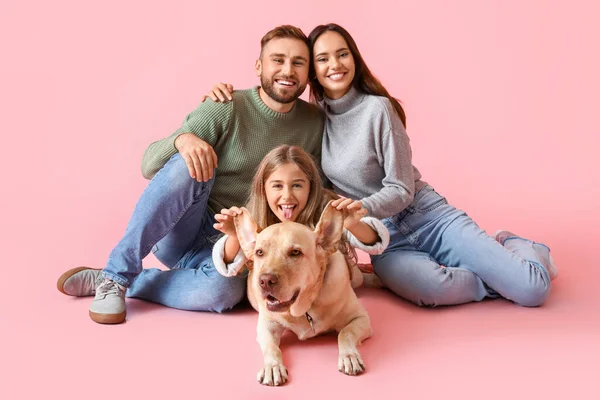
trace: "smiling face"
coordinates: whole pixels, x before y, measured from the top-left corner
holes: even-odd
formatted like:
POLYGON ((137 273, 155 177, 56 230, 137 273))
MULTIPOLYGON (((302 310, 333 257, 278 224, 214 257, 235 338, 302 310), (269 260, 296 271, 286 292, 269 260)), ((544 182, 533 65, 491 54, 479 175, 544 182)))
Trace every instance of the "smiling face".
POLYGON ((355 63, 351 52, 344 38, 338 33, 334 31, 327 31, 317 38, 314 44, 313 51, 314 54, 313 61, 315 69, 316 78, 323 88, 326 95, 332 99, 337 99, 343 96, 350 90, 355 74, 355 63))
POLYGON ((309 64, 309 51, 306 43, 298 39, 288 38, 276 38, 269 41, 262 50, 260 59, 256 63, 256 71, 261 81, 261 97, 268 106, 276 111, 287 111, 280 108, 291 108, 292 104, 304 91, 308 82, 309 64))
POLYGON ((305 207, 307 203, 310 192, 310 183, 308 178, 296 164, 286 163, 276 168, 266 179, 264 184, 267 201, 270 209, 280 221, 296 221, 297 217, 305 207))

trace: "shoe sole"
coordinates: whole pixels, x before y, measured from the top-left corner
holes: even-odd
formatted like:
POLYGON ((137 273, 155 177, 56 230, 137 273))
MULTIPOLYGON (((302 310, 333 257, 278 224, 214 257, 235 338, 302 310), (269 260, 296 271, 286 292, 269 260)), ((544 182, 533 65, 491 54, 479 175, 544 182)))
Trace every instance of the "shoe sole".
POLYGON ((126 310, 118 314, 105 314, 95 313, 89 310, 89 315, 92 320, 97 323, 102 324, 119 324, 125 321, 126 317, 126 310))
POLYGON ((69 270, 62 274, 59 278, 57 282, 57 289, 63 294, 71 296, 71 295, 65 292, 64 289, 64 285, 65 281, 75 274, 83 270, 88 270, 86 269, 95 270, 101 270, 99 269, 91 268, 82 266, 80 267, 76 267, 69 270))

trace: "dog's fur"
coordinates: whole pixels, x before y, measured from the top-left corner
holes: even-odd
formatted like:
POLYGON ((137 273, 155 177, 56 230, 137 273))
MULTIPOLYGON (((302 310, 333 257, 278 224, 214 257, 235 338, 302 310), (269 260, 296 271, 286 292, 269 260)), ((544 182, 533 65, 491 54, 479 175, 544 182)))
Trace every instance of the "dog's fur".
POLYGON ((258 233, 257 226, 246 210, 234 219, 237 235, 245 255, 253 263, 248 278, 248 297, 252 305, 259 313, 257 328, 257 340, 264 355, 264 364, 257 377, 259 382, 266 385, 281 385, 287 381, 287 370, 283 363, 282 353, 279 347, 281 337, 286 328, 291 330, 302 340, 330 331, 338 331, 338 370, 349 375, 355 375, 364 371, 364 364, 357 348, 360 343, 372 335, 369 316, 359 302, 351 285, 351 274, 344 256, 337 249, 343 230, 343 213, 328 204, 323 213, 315 230, 294 222, 285 222, 272 225, 258 233))

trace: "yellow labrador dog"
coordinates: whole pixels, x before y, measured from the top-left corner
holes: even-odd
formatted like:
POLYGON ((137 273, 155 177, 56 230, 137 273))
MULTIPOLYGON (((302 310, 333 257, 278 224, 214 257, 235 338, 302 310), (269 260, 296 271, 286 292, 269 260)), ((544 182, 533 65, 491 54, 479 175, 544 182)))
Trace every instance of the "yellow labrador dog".
POLYGON ((246 210, 234 219, 237 235, 246 258, 252 261, 253 265, 248 277, 248 297, 252 305, 259 313, 257 328, 257 339, 264 357, 264 364, 257 377, 260 383, 273 386, 284 384, 288 378, 287 370, 283 363, 282 353, 279 347, 281 337, 286 328, 291 330, 302 340, 330 331, 338 331, 338 370, 349 375, 358 375, 366 369, 356 346, 372 335, 369 316, 359 302, 351 285, 351 273, 343 255, 337 249, 343 230, 343 213, 328 205, 325 209, 315 230, 294 222, 284 222, 272 225, 258 233, 256 224, 246 210))

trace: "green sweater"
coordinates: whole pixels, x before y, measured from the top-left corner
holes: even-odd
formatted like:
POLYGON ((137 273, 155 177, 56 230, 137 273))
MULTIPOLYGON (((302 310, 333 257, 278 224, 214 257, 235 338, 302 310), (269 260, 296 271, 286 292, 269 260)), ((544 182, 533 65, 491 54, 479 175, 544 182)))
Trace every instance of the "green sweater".
POLYGON ((280 113, 270 109, 260 98, 257 86, 255 88, 234 92, 232 101, 225 103, 215 103, 209 99, 202 103, 190 114, 185 118, 181 127, 175 133, 150 145, 145 152, 142 161, 142 173, 145 178, 151 179, 177 151, 174 145, 175 140, 180 134, 191 132, 212 146, 218 158, 215 181, 207 204, 213 213, 234 206, 241 206, 246 204, 252 179, 260 162, 269 151, 281 144, 298 145, 314 156, 316 160, 320 162, 323 127, 323 115, 319 108, 302 100, 297 100, 291 111, 287 113, 280 113))

